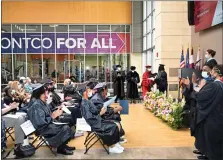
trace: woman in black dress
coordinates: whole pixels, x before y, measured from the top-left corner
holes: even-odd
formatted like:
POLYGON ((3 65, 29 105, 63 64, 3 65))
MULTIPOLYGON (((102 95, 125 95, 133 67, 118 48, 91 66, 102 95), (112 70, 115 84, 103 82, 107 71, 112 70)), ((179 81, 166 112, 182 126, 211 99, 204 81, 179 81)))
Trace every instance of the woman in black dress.
POLYGON ((164 66, 166 65, 160 64, 158 71, 157 78, 156 76, 155 83, 157 84, 157 88, 158 88, 160 92, 164 92, 167 91, 168 84, 167 81, 167 72, 166 74, 164 66))
POLYGON ((211 66, 211 69, 218 64, 216 60, 214 58, 215 54, 216 56, 216 51, 212 50, 213 49, 208 49, 206 52, 205 56, 206 60, 205 65, 207 65, 211 66))

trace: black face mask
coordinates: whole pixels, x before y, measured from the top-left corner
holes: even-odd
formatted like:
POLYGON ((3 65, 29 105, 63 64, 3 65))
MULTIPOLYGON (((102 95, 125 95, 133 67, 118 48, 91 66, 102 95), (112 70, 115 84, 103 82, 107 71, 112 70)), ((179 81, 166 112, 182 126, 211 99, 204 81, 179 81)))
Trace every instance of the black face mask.
POLYGON ((48 91, 50 92, 54 92, 55 88, 53 87, 51 88, 49 88, 48 91))

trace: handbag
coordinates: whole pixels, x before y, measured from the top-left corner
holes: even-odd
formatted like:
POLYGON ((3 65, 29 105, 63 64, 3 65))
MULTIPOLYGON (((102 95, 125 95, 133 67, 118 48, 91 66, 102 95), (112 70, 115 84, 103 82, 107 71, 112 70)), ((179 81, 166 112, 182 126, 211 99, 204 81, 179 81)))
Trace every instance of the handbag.
POLYGON ((14 155, 16 155, 16 158, 22 158, 29 157, 35 154, 36 149, 31 143, 28 145, 23 146, 22 144, 16 146, 14 150, 14 155))

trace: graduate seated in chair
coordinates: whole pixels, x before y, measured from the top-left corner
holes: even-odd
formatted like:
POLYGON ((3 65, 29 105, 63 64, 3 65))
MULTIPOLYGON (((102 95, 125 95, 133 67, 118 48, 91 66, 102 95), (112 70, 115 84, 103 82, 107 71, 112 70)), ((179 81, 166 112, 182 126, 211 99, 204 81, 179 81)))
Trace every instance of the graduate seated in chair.
MULTIPOLYGON (((100 83, 98 84, 94 87, 95 93, 91 99, 91 103, 92 101, 94 105, 97 106, 98 110, 100 111, 102 109, 104 102, 105 102, 109 99, 107 99, 107 94, 108 92, 106 83, 100 83)), ((103 116, 103 118, 107 120, 114 120, 121 121, 121 118, 119 113, 122 109, 122 107, 121 106, 113 107, 115 108, 108 106, 106 113, 103 116)))
POLYGON ((90 100, 92 98, 96 91, 95 92, 94 87, 99 83, 95 82, 91 82, 91 80, 86 86, 85 91, 83 93, 83 98, 87 100, 90 100))
MULTIPOLYGON (((95 93, 91 99, 90 100, 97 108, 99 112, 102 110, 105 101, 106 102, 108 100, 107 97, 107 87, 106 83, 99 83, 94 87, 95 93)), ((119 113, 122 109, 122 107, 121 106, 113 107, 108 106, 106 111, 105 112, 101 117, 106 120, 109 120, 119 122, 120 126, 121 126, 121 125, 120 120, 121 122, 121 118, 119 113)), ((124 137, 124 136, 122 136, 120 140, 120 143, 126 143, 127 141, 124 137)), ((123 135, 125 134, 124 129, 123 131, 122 127, 121 128, 121 132, 123 132, 123 135)))
POLYGON ((120 137, 124 135, 124 133, 121 126, 119 122, 110 120, 104 120, 106 119, 102 118, 103 116, 106 112, 106 108, 104 107, 102 107, 100 111, 91 101, 84 99, 82 101, 82 106, 81 108, 82 114, 87 123, 91 126, 92 131, 96 132, 98 135, 102 140, 105 145, 109 146, 109 152, 112 153, 121 153, 124 151, 124 147, 121 146, 119 142, 120 142, 120 137))
POLYGON ((60 106, 56 111, 52 112, 46 103, 48 95, 48 91, 46 89, 43 85, 41 85, 34 90, 33 89, 32 97, 36 99, 35 100, 34 102, 28 110, 28 117, 29 119, 32 123, 36 130, 37 134, 42 136, 46 139, 50 146, 55 147, 57 148, 57 152, 61 154, 68 155, 72 155, 73 153, 72 149, 73 150, 75 150, 75 147, 70 147, 66 145, 74 136, 74 134, 71 129, 68 125, 60 124, 60 125, 53 123, 57 117, 59 117, 63 112, 60 106))
POLYGON ((64 82, 63 92, 64 94, 64 99, 66 100, 77 99, 75 98, 79 97, 76 91, 77 87, 75 84, 76 83, 73 83, 70 79, 66 79, 64 82))
POLYGON ((44 86, 45 86, 49 93, 49 96, 47 100, 47 104, 48 104, 52 112, 56 110, 57 110, 58 106, 64 105, 70 110, 71 114, 72 115, 66 114, 68 113, 63 113, 62 115, 58 117, 58 120, 61 122, 69 123, 70 126, 72 126, 76 125, 76 122, 77 118, 81 118, 82 117, 80 109, 80 102, 82 98, 81 96, 77 97, 76 95, 76 99, 78 103, 74 104, 73 104, 69 102, 64 102, 60 97, 55 91, 55 88, 53 84, 55 82, 51 81, 47 81, 49 82, 46 82, 44 86))

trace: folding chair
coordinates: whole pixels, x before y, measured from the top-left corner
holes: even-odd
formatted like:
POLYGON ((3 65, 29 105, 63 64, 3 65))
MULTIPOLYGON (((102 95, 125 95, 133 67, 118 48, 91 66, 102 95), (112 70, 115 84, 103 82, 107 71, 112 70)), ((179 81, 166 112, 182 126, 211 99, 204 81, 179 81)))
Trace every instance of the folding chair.
POLYGON ((99 141, 107 153, 108 155, 109 153, 109 152, 105 145, 101 139, 96 132, 90 131, 88 131, 88 134, 86 138, 84 143, 86 150, 84 154, 87 154, 88 150, 92 147, 99 141), (92 141, 94 142, 92 144, 91 143, 92 141), (94 140, 96 141, 94 141, 93 140, 96 139, 94 140))
POLYGON ((36 140, 39 140, 39 143, 35 146, 36 150, 41 147, 41 146, 45 144, 51 151, 55 156, 57 155, 55 151, 54 151, 52 146, 50 146, 43 136, 39 135, 40 134, 35 133, 36 137, 32 143, 32 145, 36 144, 34 143, 38 141, 36 140))
POLYGON ((15 140, 12 135, 14 132, 13 127, 9 127, 5 129, 6 136, 6 140, 7 139, 10 137, 14 142, 15 140), (8 134, 8 135, 7 136, 7 134, 8 134))

